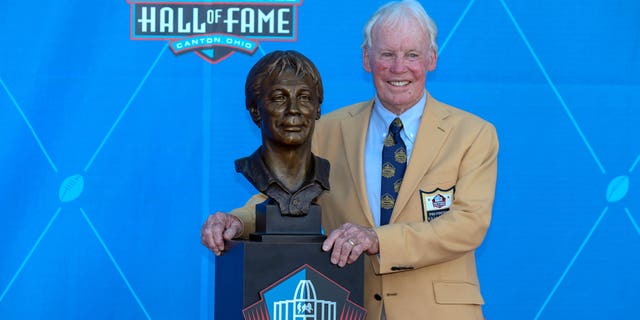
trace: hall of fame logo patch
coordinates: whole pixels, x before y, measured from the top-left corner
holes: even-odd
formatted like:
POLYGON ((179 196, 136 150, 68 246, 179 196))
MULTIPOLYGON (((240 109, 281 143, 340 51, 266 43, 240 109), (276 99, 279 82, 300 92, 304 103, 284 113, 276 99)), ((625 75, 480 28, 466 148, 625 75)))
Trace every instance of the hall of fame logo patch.
POLYGON ((420 194, 422 203, 423 213, 423 220, 429 221, 429 222, 447 212, 451 206, 454 198, 455 186, 451 187, 451 188, 444 190, 438 188, 432 191, 428 192, 420 190, 420 194))
POLYGON ((170 48, 176 56, 191 52, 195 53, 210 63, 218 63, 237 51, 252 55, 257 49, 260 41, 272 41, 276 42, 297 41, 297 9, 303 0, 232 0, 216 2, 192 0, 126 0, 130 5, 130 36, 132 40, 168 41, 170 48))

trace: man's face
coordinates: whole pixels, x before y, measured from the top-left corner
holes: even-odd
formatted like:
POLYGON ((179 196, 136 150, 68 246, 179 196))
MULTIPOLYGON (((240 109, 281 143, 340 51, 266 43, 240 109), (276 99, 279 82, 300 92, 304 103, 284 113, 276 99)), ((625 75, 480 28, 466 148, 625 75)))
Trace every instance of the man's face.
POLYGON ((363 49, 363 63, 365 70, 372 73, 377 95, 385 108, 397 114, 401 114, 420 100, 424 93, 427 71, 433 71, 436 65, 437 55, 435 51, 430 49, 428 36, 414 23, 404 23, 398 26, 378 25, 372 31, 372 47, 363 49))
POLYGON ((251 110, 252 116, 261 126, 263 138, 279 145, 298 146, 308 141, 315 125, 315 120, 319 118, 320 114, 319 98, 311 77, 298 78, 293 70, 287 70, 281 74, 273 74, 264 80, 260 97, 257 102, 257 110, 251 110))

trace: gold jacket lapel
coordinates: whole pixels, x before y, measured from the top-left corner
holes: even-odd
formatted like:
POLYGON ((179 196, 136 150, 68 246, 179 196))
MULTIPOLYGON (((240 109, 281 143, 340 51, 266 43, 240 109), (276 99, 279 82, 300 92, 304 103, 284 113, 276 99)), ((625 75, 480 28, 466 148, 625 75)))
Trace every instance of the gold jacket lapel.
POLYGON ((445 120, 449 113, 442 107, 438 101, 434 99, 427 93, 427 99, 426 106, 421 119, 419 128, 407 169, 405 173, 396 203, 390 221, 393 223, 411 198, 417 196, 417 189, 420 182, 439 153, 447 136, 451 131, 445 120))
POLYGON ((371 212, 366 191, 364 171, 364 148, 369 120, 373 104, 373 100, 368 103, 364 104, 362 108, 355 110, 351 113, 351 117, 348 117, 342 120, 341 125, 344 150, 347 160, 351 177, 354 182, 356 194, 365 215, 371 226, 375 224, 370 213, 371 212))

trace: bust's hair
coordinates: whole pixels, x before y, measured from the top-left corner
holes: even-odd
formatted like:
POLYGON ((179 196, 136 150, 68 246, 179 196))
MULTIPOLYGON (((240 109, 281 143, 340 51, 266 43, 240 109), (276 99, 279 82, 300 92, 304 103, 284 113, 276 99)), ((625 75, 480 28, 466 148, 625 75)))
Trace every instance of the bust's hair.
POLYGON ((290 70, 294 71, 297 76, 301 78, 308 76, 312 79, 320 105, 323 100, 323 84, 319 72, 316 67, 307 57, 296 51, 292 50, 282 51, 278 50, 270 53, 261 58, 251 69, 247 76, 245 84, 245 98, 246 108, 249 109, 257 107, 257 101, 260 99, 261 91, 264 80, 274 73, 281 74, 286 71, 290 70))

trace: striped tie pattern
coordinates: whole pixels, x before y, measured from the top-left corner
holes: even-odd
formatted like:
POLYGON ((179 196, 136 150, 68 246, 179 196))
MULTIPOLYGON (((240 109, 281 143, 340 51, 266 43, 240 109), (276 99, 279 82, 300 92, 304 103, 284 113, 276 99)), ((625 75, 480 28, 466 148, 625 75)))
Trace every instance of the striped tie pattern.
POLYGON ((388 224, 390 219, 406 168, 407 162, 407 156, 406 147, 400 135, 400 132, 403 126, 400 118, 395 118, 390 125, 388 134, 384 142, 382 157, 381 195, 380 204, 381 211, 380 214, 380 225, 388 224))

